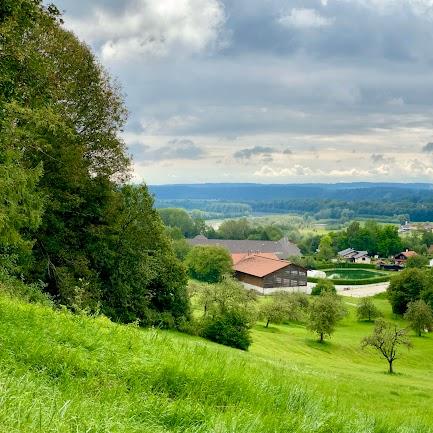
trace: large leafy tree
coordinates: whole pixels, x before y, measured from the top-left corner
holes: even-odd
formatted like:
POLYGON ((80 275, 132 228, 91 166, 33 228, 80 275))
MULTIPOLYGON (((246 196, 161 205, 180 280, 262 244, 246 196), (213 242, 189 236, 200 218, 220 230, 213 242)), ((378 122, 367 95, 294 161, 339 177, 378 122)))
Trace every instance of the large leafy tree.
POLYGON ((79 41, 74 34, 63 29, 58 10, 54 6, 44 7, 40 0, 3 0, 0 4, 0 124, 5 131, 0 142, 0 186, 4 186, 0 208, 0 242, 2 247, 12 242, 27 242, 28 251, 33 245, 33 260, 26 277, 45 281, 50 292, 60 303, 76 305, 77 292, 91 308, 101 304, 104 311, 119 320, 145 319, 150 311, 160 313, 170 312, 176 317, 189 314, 185 295, 185 273, 177 261, 146 188, 124 186, 129 177, 130 163, 124 143, 119 137, 127 115, 120 90, 103 69, 87 46, 79 41), (14 183, 20 187, 16 192, 11 187, 14 183))

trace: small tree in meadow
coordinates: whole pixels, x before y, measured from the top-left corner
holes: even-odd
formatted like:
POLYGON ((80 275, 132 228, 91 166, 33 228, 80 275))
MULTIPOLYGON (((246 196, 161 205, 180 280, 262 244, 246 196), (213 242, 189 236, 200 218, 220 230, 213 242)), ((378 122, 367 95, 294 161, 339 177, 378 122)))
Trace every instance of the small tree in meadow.
POLYGON ((306 295, 302 294, 282 292, 278 292, 272 296, 271 300, 262 305, 259 311, 259 317, 266 322, 266 329, 270 323, 279 324, 285 321, 300 321, 304 316, 304 312, 309 303, 306 295))
POLYGON ((404 316, 406 320, 408 320, 412 329, 415 331, 418 336, 421 336, 423 331, 427 330, 430 331, 433 329, 433 315, 432 310, 430 306, 426 304, 424 300, 418 300, 409 303, 407 310, 404 316))
POLYGON ((336 294, 336 290, 335 286, 331 280, 324 278, 320 278, 322 279, 318 279, 316 286, 313 288, 311 294, 315 296, 319 295, 325 292, 336 294))
POLYGON ((389 365, 389 373, 391 374, 394 372, 393 367, 393 362, 398 358, 397 353, 398 347, 402 345, 408 348, 413 347, 410 341, 407 337, 407 330, 400 328, 393 324, 385 321, 385 320, 381 318, 376 320, 374 329, 372 335, 365 337, 362 341, 362 346, 366 347, 370 346, 380 353, 387 361, 389 365))
POLYGON ((358 305, 357 310, 357 314, 358 320, 366 320, 370 322, 372 320, 383 316, 383 314, 375 305, 371 297, 362 298, 358 305))
POLYGON ((323 292, 321 295, 316 297, 310 305, 307 324, 307 329, 319 335, 319 341, 323 343, 325 336, 330 336, 334 333, 337 323, 345 316, 347 312, 340 299, 334 294, 327 292, 323 292))

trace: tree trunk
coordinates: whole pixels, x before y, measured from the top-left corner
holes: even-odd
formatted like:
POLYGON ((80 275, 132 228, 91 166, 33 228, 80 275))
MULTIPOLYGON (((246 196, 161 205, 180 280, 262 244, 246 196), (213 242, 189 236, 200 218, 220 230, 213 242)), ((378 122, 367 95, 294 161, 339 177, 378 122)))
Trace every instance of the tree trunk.
POLYGON ((265 327, 266 328, 268 328, 269 322, 270 324, 270 319, 267 319, 267 321, 265 327))
POLYGON ((393 360, 388 360, 389 364, 389 374, 393 374, 394 373, 393 368, 393 360))
POLYGON ((324 334, 322 333, 320 333, 320 343, 323 343, 324 339, 324 334))

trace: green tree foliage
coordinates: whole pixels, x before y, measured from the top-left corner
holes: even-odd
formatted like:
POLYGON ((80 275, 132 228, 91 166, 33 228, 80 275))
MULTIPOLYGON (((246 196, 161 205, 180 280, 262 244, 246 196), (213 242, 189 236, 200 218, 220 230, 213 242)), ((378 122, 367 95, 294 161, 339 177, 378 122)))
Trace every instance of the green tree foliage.
POLYGON ((232 273, 232 260, 229 252, 225 248, 218 246, 194 246, 186 256, 185 263, 189 270, 191 277, 201 281, 212 283, 218 282, 222 280, 224 276, 232 273))
POLYGON ((371 297, 363 297, 360 301, 357 308, 357 314, 358 320, 366 320, 370 322, 372 320, 383 316, 383 314, 375 305, 371 297))
POLYGON ((227 220, 222 223, 218 229, 216 234, 218 238, 225 239, 234 239, 241 240, 245 239, 258 240, 269 240, 276 241, 283 238, 283 231, 278 225, 274 224, 261 225, 259 224, 253 224, 244 218, 233 220, 227 220))
POLYGON ((186 291, 186 271, 176 258, 157 212, 153 207, 153 201, 146 187, 124 186, 118 196, 114 207, 111 211, 109 227, 97 231, 96 236, 94 264, 98 274, 108 278, 102 281, 102 298, 106 313, 110 316, 122 321, 133 321, 137 319, 147 322, 152 322, 152 311, 157 314, 170 313, 177 321, 189 316, 189 303, 186 291))
POLYGON ((371 347, 377 351, 387 360, 389 367, 389 373, 391 374, 394 372, 393 367, 393 362, 397 359, 399 346, 403 345, 409 348, 413 346, 407 336, 407 330, 399 328, 395 325, 380 318, 376 320, 374 330, 372 335, 365 337, 361 343, 363 347, 371 347))
POLYGON ((396 227, 391 225, 381 226, 374 221, 369 220, 363 226, 358 222, 352 222, 347 229, 339 232, 334 232, 330 234, 333 246, 336 251, 340 251, 347 248, 353 248, 357 250, 366 251, 372 255, 378 255, 382 257, 387 257, 395 254, 401 251, 403 246, 396 227))
POLYGON ((326 292, 329 293, 336 294, 336 289, 334 283, 330 280, 325 278, 321 278, 320 280, 319 278, 316 284, 313 288, 311 294, 312 295, 316 296, 326 292))
POLYGON ((404 318, 408 320, 412 328, 416 333, 420 337, 425 330, 431 331, 433 328, 433 314, 432 310, 430 306, 426 304, 424 300, 418 300, 409 303, 404 318))
POLYGON ((306 295, 302 294, 282 292, 276 292, 268 302, 262 304, 259 311, 259 318, 265 321, 265 327, 267 328, 270 323, 279 324, 285 321, 299 321, 303 319, 305 311, 308 306, 308 300, 306 295))
POLYGON ((229 311, 206 321, 202 334, 204 338, 206 338, 217 343, 243 350, 247 350, 252 342, 252 339, 250 333, 250 324, 246 316, 236 311, 229 311))
POLYGON ((224 239, 247 239, 251 232, 251 226, 246 218, 242 218, 235 220, 226 220, 219 226, 218 231, 218 236, 224 239))
POLYGON ((186 279, 185 272, 175 257, 172 248, 146 187, 124 186, 129 177, 130 163, 124 142, 119 138, 127 115, 119 88, 110 78, 89 49, 72 34, 62 28, 58 10, 52 6, 45 8, 40 0, 3 0, 0 5, 0 125, 2 133, 0 140, 0 246, 2 254, 22 244, 33 253, 25 272, 26 279, 43 281, 55 300, 69 306, 100 308, 115 319, 125 321, 140 319, 144 321, 152 315, 169 314, 175 319, 188 316, 189 312, 185 291, 186 279))
POLYGON ((346 310, 340 299, 335 295, 329 292, 325 292, 314 298, 309 307, 307 323, 307 329, 319 335, 319 341, 323 343, 325 336, 331 336, 334 332, 337 324, 346 314, 346 310))
POLYGON ((185 210, 177 208, 162 208, 164 209, 159 209, 159 213, 165 225, 172 228, 178 228, 186 238, 191 238, 203 232, 204 228, 204 220, 198 217, 193 219, 185 210))
POLYGON ((422 292, 426 289, 427 281, 427 274, 422 270, 415 268, 409 268, 411 269, 406 269, 400 272, 395 276, 391 278, 390 284, 387 290, 389 299, 394 313, 403 314, 407 308, 407 304, 420 298, 422 292))
POLYGON ((429 262, 427 258, 427 257, 420 255, 415 255, 417 256, 412 256, 407 259, 405 266, 407 268, 423 268, 427 266, 429 262))
POLYGON ((4 117, 0 119, 0 246, 0 255, 3 268, 10 267, 10 270, 18 271, 23 264, 28 260, 33 246, 33 240, 29 232, 37 228, 41 222, 43 203, 43 196, 37 192, 37 185, 42 174, 42 165, 40 164, 33 168, 26 166, 23 156, 23 147, 28 141, 22 132, 21 127, 15 124, 13 113, 17 107, 12 103, 3 108, 4 117), (13 263, 19 267, 14 269, 13 263))
POLYGON ((250 330, 256 318, 256 310, 255 306, 256 294, 253 292, 245 290, 241 284, 232 278, 226 277, 218 284, 201 286, 195 290, 198 297, 198 303, 202 306, 203 310, 202 328, 201 335, 220 344, 238 348, 246 351, 251 343, 250 330))
POLYGON ((317 258, 320 260, 326 261, 330 261, 334 256, 335 258, 335 252, 332 246, 332 240, 330 236, 325 236, 321 238, 318 249, 317 258))

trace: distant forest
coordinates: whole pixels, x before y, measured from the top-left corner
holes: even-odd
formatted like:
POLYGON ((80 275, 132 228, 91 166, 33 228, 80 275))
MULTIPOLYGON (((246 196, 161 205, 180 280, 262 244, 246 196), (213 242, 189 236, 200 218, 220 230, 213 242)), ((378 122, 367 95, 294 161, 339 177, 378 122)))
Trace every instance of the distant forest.
POLYGON ((247 216, 252 214, 285 213, 307 214, 318 219, 341 219, 346 220, 362 217, 392 217, 414 221, 433 221, 433 184, 346 183, 342 184, 263 185, 259 184, 210 184, 188 185, 169 185, 151 186, 150 190, 155 195, 157 207, 179 207, 191 210, 200 210, 205 218, 213 218, 247 216))

